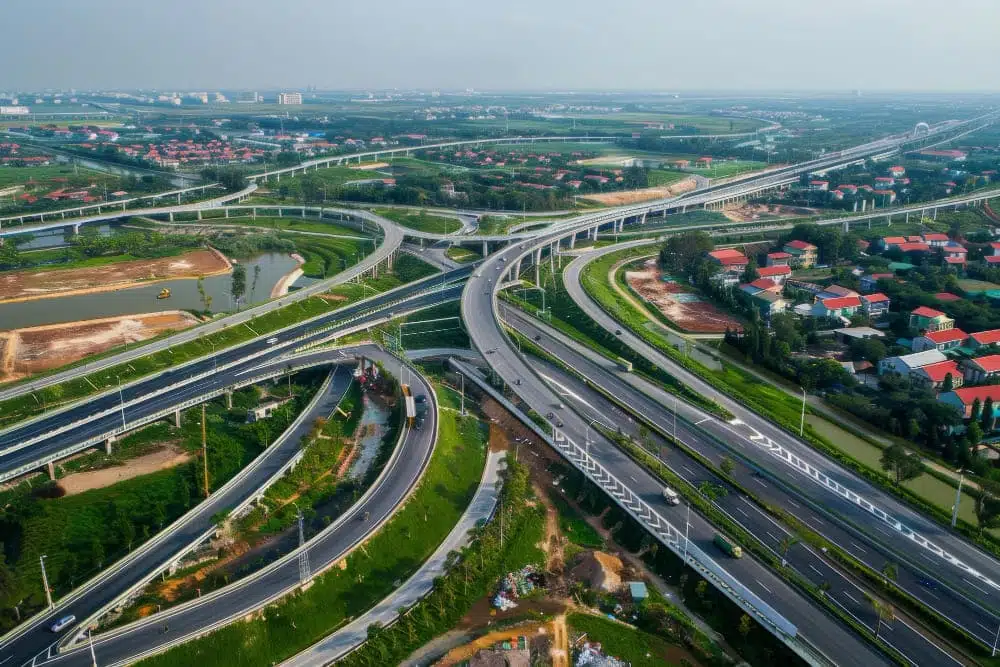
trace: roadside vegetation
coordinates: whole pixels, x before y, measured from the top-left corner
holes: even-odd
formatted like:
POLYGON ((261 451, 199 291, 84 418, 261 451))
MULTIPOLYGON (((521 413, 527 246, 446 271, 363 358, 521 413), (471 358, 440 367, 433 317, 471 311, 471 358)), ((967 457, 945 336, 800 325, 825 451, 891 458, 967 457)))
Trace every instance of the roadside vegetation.
MULTIPOLYGON (((201 410, 185 410, 180 430, 160 422, 135 432, 116 444, 113 455, 86 454, 90 469, 114 465, 128 465, 128 459, 160 446, 171 446, 190 455, 187 462, 155 472, 69 496, 57 480, 22 484, 0 495, 0 534, 4 534, 0 579, 0 629, 6 630, 45 605, 38 558, 45 554, 48 579, 57 599, 134 549, 193 507, 204 497, 203 463, 201 459, 201 410)), ((221 400, 207 403, 207 446, 210 489, 217 489, 259 455, 294 419, 307 403, 327 370, 299 374, 291 386, 293 398, 276 409, 269 420, 247 425, 246 412, 267 396, 264 388, 250 387, 234 392, 232 411, 221 400)), ((278 398, 287 397, 288 385, 281 383, 270 389, 278 398)))
MULTIPOLYGON (((270 607, 266 616, 246 622, 232 624, 139 663, 150 666, 192 665, 270 664, 284 659, 309 646, 350 619, 366 611, 419 568, 446 536, 464 511, 479 483, 486 457, 486 426, 474 417, 460 417, 451 411, 439 410, 439 437, 429 465, 416 490, 406 504, 360 548, 348 556, 345 569, 333 568, 318 576, 307 591, 286 598, 270 607)), ((456 605, 446 602, 458 594, 458 587, 452 584, 439 604, 442 616, 456 605)), ((428 610, 426 623, 429 629, 439 629, 446 626, 428 610)))
POLYGON ((398 223, 403 226, 422 232, 446 234, 458 231, 462 226, 462 222, 452 216, 435 215, 424 210, 414 211, 405 209, 387 208, 375 208, 373 213, 398 223))

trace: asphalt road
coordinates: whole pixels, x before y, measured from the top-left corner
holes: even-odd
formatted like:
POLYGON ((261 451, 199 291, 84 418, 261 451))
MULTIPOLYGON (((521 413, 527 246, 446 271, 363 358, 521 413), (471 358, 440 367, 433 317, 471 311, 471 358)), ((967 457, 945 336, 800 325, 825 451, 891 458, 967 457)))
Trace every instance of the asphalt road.
MULTIPOLYGON (((167 562, 212 527, 212 517, 218 512, 236 507, 247 498, 252 497, 261 486, 299 451, 301 439, 312 427, 315 417, 330 415, 351 384, 353 365, 337 368, 326 393, 290 433, 265 450, 252 465, 252 471, 237 484, 219 490, 165 529, 165 536, 154 536, 155 547, 148 549, 141 547, 107 568, 84 589, 84 593, 20 630, 24 633, 0 647, 0 663, 14 655, 17 664, 47 650, 57 637, 47 630, 54 621, 71 613, 81 622, 99 609, 116 599, 133 586, 149 578, 167 562)), ((326 363, 346 361, 341 355, 328 353, 326 363)))
MULTIPOLYGON (((253 318, 327 290, 363 274, 382 262, 401 245, 403 238, 402 228, 371 213, 364 218, 380 227, 383 235, 383 242, 359 263, 328 279, 322 280, 278 298, 214 320, 205 324, 132 349, 60 372, 0 390, 0 401, 26 394, 41 388, 126 362, 197 338, 209 333, 249 321, 253 318)), ((366 212, 357 212, 360 216, 366 212)))
MULTIPOLYGON (((99 665, 125 664, 160 651, 239 618, 296 588, 299 584, 299 564, 295 551, 272 565, 225 588, 146 618, 138 622, 94 637, 96 657, 99 665)), ((430 402, 423 427, 417 430, 405 428, 403 442, 385 468, 381 477, 365 495, 324 531, 306 543, 311 572, 320 572, 339 560, 390 517, 420 478, 432 453, 437 429, 437 410, 429 383, 411 368, 410 379, 415 392, 428 395, 430 402)), ((86 645, 35 664, 91 666, 91 657, 86 645)), ((367 357, 391 367, 399 364, 397 358, 370 346, 366 351, 367 357)))
MULTIPOLYGON (((451 272, 431 277, 335 311, 309 322, 290 327, 267 338, 259 337, 188 365, 141 380, 117 392, 112 392, 66 410, 50 413, 40 420, 0 433, 0 474, 35 464, 59 453, 70 451, 81 442, 121 428, 123 417, 120 407, 124 402, 124 421, 128 422, 240 381, 243 373, 289 352, 295 347, 329 336, 329 332, 314 333, 301 341, 293 341, 320 328, 356 317, 425 290, 432 290, 446 280, 458 280, 471 273, 471 267, 464 267, 451 272), (58 429, 67 429, 57 435, 44 437, 58 429), (30 438, 39 438, 37 443, 26 445, 30 438), (202 374, 207 375, 197 380, 189 379, 202 374), (251 360, 247 357, 257 353, 261 355, 251 360), (150 397, 157 390, 165 393, 150 397), (277 338, 273 345, 266 342, 277 338)), ((452 287, 442 290, 435 290, 413 298, 404 305, 408 309, 435 304, 458 297, 461 287, 452 287)))
MULTIPOLYGON (((557 332, 512 309, 504 314, 505 320, 519 332, 628 407, 627 412, 576 376, 547 362, 531 359, 531 364, 553 389, 587 419, 596 419, 619 429, 641 443, 640 424, 632 415, 639 416, 676 438, 705 458, 718 464, 725 456, 734 461, 733 478, 768 504, 781 506, 832 542, 856 553, 878 571, 890 560, 856 534, 844 529, 803 498, 779 469, 776 480, 761 475, 756 467, 742 463, 718 438, 719 433, 708 434, 712 426, 724 433, 729 425, 678 400, 676 427, 673 417, 673 396, 644 379, 617 369, 615 365, 557 332)), ((716 505, 779 556, 782 550, 782 542, 794 533, 770 518, 750 499, 680 448, 668 446, 665 438, 652 437, 652 449, 664 464, 696 490, 704 481, 727 488, 726 495, 716 500, 716 505)), ((828 597, 875 633, 878 619, 867 596, 882 597, 880 592, 868 590, 843 574, 833 561, 807 544, 797 543, 789 547, 784 557, 797 572, 814 585, 829 584, 828 597)), ((957 662, 904 620, 884 624, 879 634, 917 665, 945 665, 957 662)), ((972 626, 978 620, 946 591, 939 591, 939 604, 931 604, 947 616, 951 610, 966 614, 963 619, 972 626)), ((901 585, 912 583, 913 593, 929 592, 915 583, 913 572, 900 572, 901 585)))
POLYGON ((459 551, 470 542, 470 531, 481 521, 487 520, 492 514, 497 502, 499 473, 504 457, 504 452, 489 452, 483 476, 474 496, 466 510, 444 541, 419 570, 390 595, 364 614, 301 653, 281 663, 281 667, 323 667, 342 657, 367 641, 369 625, 378 622, 384 627, 397 620, 399 608, 409 608, 421 599, 433 589, 435 579, 444 574, 448 553, 459 551))
MULTIPOLYGON (((768 453, 766 469, 778 469, 777 463, 797 472, 790 482, 810 494, 816 501, 835 511, 875 543, 884 545, 898 558, 904 560, 916 571, 923 572, 935 587, 946 586, 968 600, 978 618, 967 630, 992 645, 998 627, 996 611, 1000 610, 1000 589, 981 580, 922 546, 912 537, 899 531, 892 522, 899 522, 942 548, 990 581, 1000 579, 1000 563, 965 540, 819 453, 809 445, 727 396, 649 345, 603 311, 585 292, 580 283, 580 272, 587 262, 610 251, 605 248, 573 260, 564 270, 563 279, 567 292, 578 306, 599 325, 609 332, 621 331, 621 341, 704 397, 715 400, 739 420, 721 436, 749 444, 745 447, 748 454, 759 455, 774 443, 793 453, 846 489, 889 514, 892 520, 883 521, 854 501, 816 482, 814 478, 785 463, 782 457, 768 453), (993 612, 986 615, 975 607, 993 612)), ((924 601, 942 594, 929 588, 918 596, 924 601)))
MULTIPOLYGON (((501 273, 497 268, 507 266, 500 259, 516 257, 524 251, 515 246, 495 254, 481 266, 481 277, 469 279, 462 298, 462 312, 473 344, 485 357, 491 368, 528 404, 542 415, 552 410, 563 423, 561 430, 572 441, 581 446, 587 439, 588 421, 574 410, 557 408, 562 400, 516 352, 501 329, 494 314, 494 284, 488 283, 501 273)), ((716 563, 796 626, 799 635, 823 654, 836 660, 837 664, 865 666, 887 664, 887 660, 864 640, 842 626, 821 608, 789 585, 750 555, 740 559, 719 558, 716 563)), ((662 497, 662 484, 602 437, 591 435, 590 454, 661 515, 677 520, 677 525, 684 525, 676 507, 667 504, 662 497)), ((709 553, 719 553, 711 544, 716 531, 708 521, 692 511, 689 530, 691 542, 709 553)))

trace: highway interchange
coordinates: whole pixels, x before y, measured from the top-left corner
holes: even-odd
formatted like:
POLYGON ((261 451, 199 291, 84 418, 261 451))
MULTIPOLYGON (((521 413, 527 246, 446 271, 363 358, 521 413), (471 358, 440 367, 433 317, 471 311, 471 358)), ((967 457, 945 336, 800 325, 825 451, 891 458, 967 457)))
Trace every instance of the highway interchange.
MULTIPOLYGON (((565 437, 581 445, 589 438, 592 456, 665 517, 677 522, 677 511, 662 500, 660 483, 591 428, 587 417, 597 404, 608 415, 607 399, 562 370, 530 363, 515 351, 500 324, 495 295, 511 267, 577 233, 601 225, 754 192, 802 173, 892 148, 892 142, 885 140, 818 161, 744 179, 673 201, 597 213, 552 225, 546 230, 496 238, 514 243, 488 257, 465 286, 442 289, 439 275, 272 334, 280 340, 272 346, 260 338, 161 375, 138 382, 95 399, 0 434, 0 472, 18 470, 65 454, 81 443, 121 431, 122 403, 129 425, 185 402, 216 394, 239 382, 241 374, 266 366, 285 368, 289 351, 330 338, 329 325, 366 327, 410 310, 461 297, 463 317, 474 345, 492 368, 523 400, 543 413, 571 394, 570 408, 558 411, 565 437), (83 422, 51 437, 45 436, 77 422, 83 422)), ((894 555, 913 547, 899 531, 862 532, 864 511, 817 484, 802 483, 796 472, 756 445, 758 433, 785 447, 940 544, 970 569, 963 585, 955 567, 937 575, 948 587, 929 589, 920 566, 902 566, 899 584, 988 644, 985 620, 997 618, 977 606, 994 607, 988 573, 996 572, 995 560, 837 467, 782 430, 716 392, 626 331, 623 340, 703 395, 715 398, 741 420, 736 425, 703 418, 692 405, 681 404, 677 436, 691 447, 703 447, 712 460, 725 448, 715 439, 736 441, 748 463, 768 476, 752 475, 749 467, 739 470, 758 494, 787 508, 790 487, 809 501, 853 513, 853 526, 831 523, 821 532, 837 544, 856 543, 853 555, 877 568, 885 547, 894 555)), ((882 664, 885 658, 756 560, 751 557, 719 564, 794 626, 803 649, 836 658, 837 664, 882 664)), ((109 662, 129 659, 214 626, 297 584, 295 561, 285 568, 277 566, 254 598, 240 588, 207 597, 203 603, 170 610, 170 638, 152 621, 94 639, 109 662)), ((614 371, 579 346, 512 312, 507 320, 543 341, 613 396, 629 395, 631 409, 664 430, 666 394, 660 389, 614 371)), ((822 556, 804 547, 789 550, 788 562, 808 578, 815 575, 831 585, 831 595, 864 623, 871 624, 871 607, 822 556)), ((84 618, 162 564, 199 526, 193 524, 146 560, 136 559, 131 581, 103 582, 90 597, 80 597, 78 618, 84 618)), ((418 477, 422 466, 399 466, 406 469, 390 487, 379 486, 370 498, 373 517, 387 516, 418 477)), ((336 536, 317 543, 314 564, 333 562, 371 527, 344 520, 336 536)), ((938 649, 906 624, 890 630, 890 642, 917 664, 946 664, 923 661, 938 649)), ((584 262, 577 259, 566 271, 567 288, 587 314, 604 328, 615 331, 620 327, 580 291, 578 277, 584 262)), ((726 507, 757 534, 784 530, 737 494, 730 495, 726 507)), ((0 647, 0 655, 35 656, 48 651, 52 636, 24 630, 0 647)), ((385 239, 372 262, 383 261, 405 237, 440 240, 443 236, 403 230, 379 220, 385 239)), ((714 528, 696 513, 690 521, 691 543, 709 551, 714 528)), ((326 352, 295 356, 295 364, 333 364, 338 358, 326 352)), ((406 442, 428 455, 434 440, 426 428, 418 437, 410 434, 406 442)), ((715 476, 692 460, 687 472, 697 483, 715 476)), ((56 659, 76 664, 90 658, 75 650, 56 659)), ((465 280, 474 269, 466 268, 449 273, 446 280, 465 280)), ((263 478, 263 471, 241 489, 255 490, 263 478)), ((820 520, 814 513, 802 518, 815 529, 820 520)), ((30 628, 41 628, 54 614, 35 621, 30 628)), ((148 346, 132 352, 136 357, 154 350, 148 346)), ((236 500, 212 497, 222 507, 236 500)), ((355 267, 356 274, 376 264, 355 267)), ((16 387, 8 396, 26 391, 16 387)), ((348 514, 358 516, 357 505, 348 514)))

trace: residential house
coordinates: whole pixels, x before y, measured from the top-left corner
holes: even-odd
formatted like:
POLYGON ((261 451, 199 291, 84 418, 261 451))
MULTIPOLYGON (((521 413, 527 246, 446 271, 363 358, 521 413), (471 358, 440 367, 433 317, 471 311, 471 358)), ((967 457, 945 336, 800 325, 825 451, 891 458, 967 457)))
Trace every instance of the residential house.
POLYGON ((937 391, 945 387, 950 376, 952 389, 956 389, 962 386, 964 377, 957 363, 951 360, 927 365, 911 371, 910 377, 914 384, 937 391))
POLYGON ((767 278, 772 280, 776 283, 780 284, 791 275, 792 269, 786 265, 780 265, 778 266, 771 266, 761 267, 757 269, 758 276, 761 278, 767 278))
POLYGON ((976 384, 991 383, 1000 378, 1000 354, 994 354, 971 359, 966 359, 961 362, 964 378, 966 384, 976 384))
POLYGON ((780 294, 770 290, 765 289, 751 296, 752 304, 757 307, 761 315, 764 319, 769 321, 773 315, 786 311, 788 303, 780 294))
POLYGON ((856 195, 858 188, 856 185, 850 184, 842 184, 838 185, 836 189, 841 191, 846 195, 850 195, 852 196, 856 195))
POLYGON ((878 287, 878 281, 885 279, 887 280, 896 278, 894 273, 877 273, 866 276, 860 277, 860 287, 863 292, 870 292, 876 290, 878 287))
POLYGON ((858 293, 848 288, 834 284, 822 288, 816 295, 816 299, 822 299, 852 296, 858 296, 858 293))
POLYGON ((926 233, 922 235, 922 240, 931 247, 944 247, 950 240, 946 234, 940 233, 926 233))
POLYGON ((861 307, 861 299, 857 296, 846 296, 822 299, 818 299, 813 306, 811 311, 814 317, 823 317, 836 319, 847 320, 858 312, 861 307))
POLYGON ((936 349, 942 352, 962 346, 969 337, 965 332, 957 328, 950 328, 945 330, 929 331, 913 339, 912 348, 914 352, 918 352, 930 349, 936 349))
POLYGON ((903 177, 906 172, 905 167, 900 165, 896 165, 888 168, 888 173, 891 177, 896 178, 903 177))
POLYGON ((891 303, 890 297, 882 293, 874 293, 861 296, 862 310, 870 319, 878 319, 888 314, 891 303))
POLYGON ((966 345, 973 350, 980 350, 985 347, 1000 344, 1000 329, 994 329, 974 333, 970 335, 966 345))
POLYGON ((949 302, 960 301, 961 297, 949 292, 942 292, 934 294, 934 298, 942 302, 949 302))
POLYGON ((797 240, 793 240, 785 244, 783 248, 784 252, 793 256, 788 263, 795 268, 809 268, 815 265, 818 257, 818 247, 808 242, 797 240))
POLYGON ((862 340, 872 338, 885 338, 886 333, 870 327, 847 327, 834 330, 835 337, 841 342, 845 344, 850 344, 858 340, 862 340))
POLYGON ((890 373, 894 373, 908 377, 912 370, 920 368, 927 365, 947 361, 947 357, 941 352, 935 349, 912 354, 891 357, 887 357, 879 361, 879 367, 878 371, 880 375, 890 373))
POLYGON ((708 258, 720 268, 716 275, 716 279, 720 280, 727 285, 732 285, 738 283, 746 267, 749 263, 749 259, 739 251, 734 249, 723 249, 714 251, 708 253, 708 258))
POLYGON ((873 193, 876 199, 876 204, 879 206, 888 206, 896 202, 896 195, 895 191, 886 189, 875 189, 873 193))
POLYGON ((882 190, 886 190, 893 187, 895 184, 895 179, 892 177, 876 177, 874 180, 875 191, 882 190))
POLYGON ((981 407, 985 404, 987 398, 993 399, 993 417, 1000 417, 1000 385, 986 385, 975 387, 965 387, 949 392, 945 392, 938 395, 938 400, 946 404, 954 406, 962 414, 963 418, 968 419, 972 417, 972 406, 978 401, 981 407))
POLYGON ((991 254, 994 256, 1000 256, 1000 242, 992 242, 989 244, 991 248, 991 254))
POLYGON ((785 252, 773 252, 767 254, 766 263, 766 267, 781 266, 789 266, 794 256, 792 254, 785 252))
POLYGON ((844 197, 844 192, 838 189, 833 189, 835 190, 830 191, 831 200, 836 201, 843 201, 844 197))
POLYGON ((968 249, 957 243, 952 241, 942 247, 942 251, 944 260, 947 264, 958 264, 965 265, 968 253, 968 249))
MULTIPOLYGON (((780 295, 782 289, 782 285, 769 278, 758 278, 758 279, 748 284, 758 291, 763 290, 770 291, 780 295)), ((756 291, 752 293, 756 294, 756 291)))
POLYGON ((895 246, 898 250, 904 253, 925 253, 930 251, 930 246, 922 241, 910 242, 901 243, 895 246))
POLYGON ((821 180, 814 180, 809 183, 810 190, 812 190, 825 192, 829 190, 829 182, 821 180))
POLYGON ((921 306, 911 311, 909 322, 909 327, 918 331, 934 331, 950 329, 954 327, 954 320, 942 312, 925 306, 921 306))

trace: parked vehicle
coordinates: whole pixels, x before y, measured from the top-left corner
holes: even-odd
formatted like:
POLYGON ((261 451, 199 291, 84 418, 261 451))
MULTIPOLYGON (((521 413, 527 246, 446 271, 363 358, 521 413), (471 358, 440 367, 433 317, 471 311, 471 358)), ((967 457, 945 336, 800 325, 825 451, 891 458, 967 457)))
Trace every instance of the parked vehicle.
POLYGON ((729 557, 736 558, 742 558, 742 548, 721 534, 717 533, 713 539, 714 544, 729 557))

